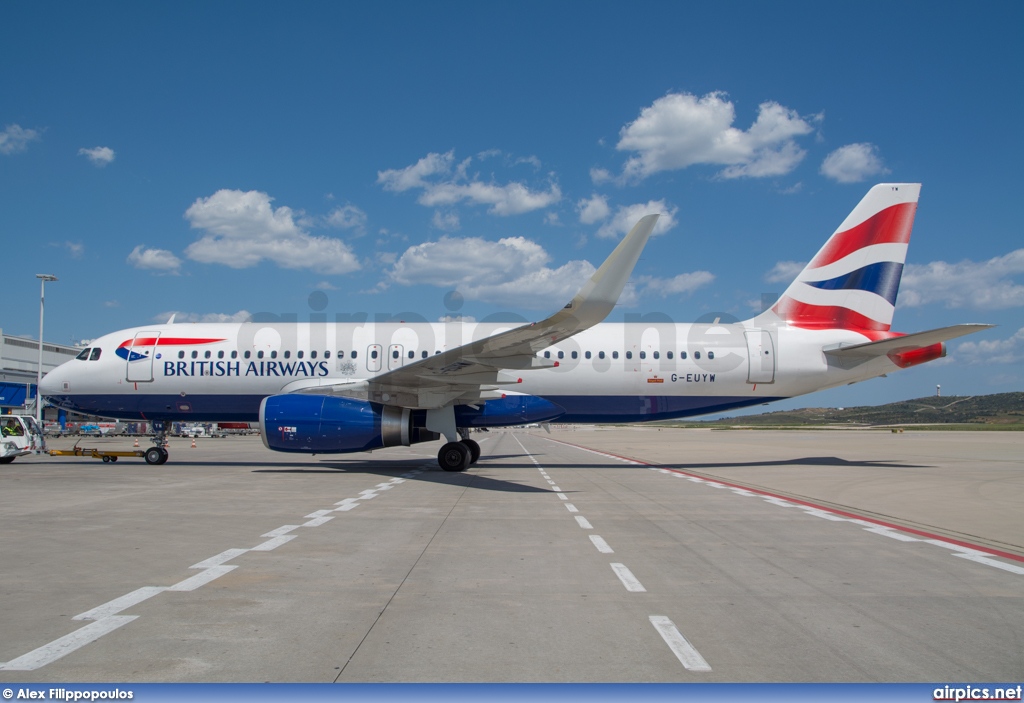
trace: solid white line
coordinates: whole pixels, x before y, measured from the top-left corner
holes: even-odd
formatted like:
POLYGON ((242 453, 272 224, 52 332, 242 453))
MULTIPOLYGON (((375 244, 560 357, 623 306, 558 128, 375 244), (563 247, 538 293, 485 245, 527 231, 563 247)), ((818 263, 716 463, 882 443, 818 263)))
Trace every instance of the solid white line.
POLYGON ((225 551, 219 554, 197 563, 189 567, 191 569, 205 569, 222 564, 235 558, 249 551, 248 549, 243 549, 233 548, 225 551))
POLYGON ((891 529, 883 526, 875 526, 865 528, 863 530, 901 541, 908 542, 914 542, 921 541, 919 539, 891 529))
POLYGON ((952 556, 968 559, 975 562, 994 567, 1013 573, 1024 575, 1024 568, 1002 562, 997 561, 988 557, 973 554, 963 553, 957 553, 952 556))
POLYGON ((98 620, 117 613, 144 601, 166 590, 166 587, 143 587, 73 617, 72 620, 98 620))
POLYGON ((252 548, 252 551, 271 551, 293 539, 295 539, 296 535, 282 535, 273 538, 252 548))
POLYGON ((193 591, 239 567, 235 565, 220 565, 203 571, 174 585, 167 588, 168 591, 182 592, 193 591))
POLYGON ((108 633, 136 619, 139 616, 118 616, 114 615, 98 620, 71 633, 4 664, 0 665, 0 670, 21 671, 31 671, 42 667, 70 653, 108 633))
POLYGON ((646 592, 646 589, 625 565, 620 563, 611 563, 610 566, 623 584, 627 591, 634 592, 646 592))
POLYGON ((806 514, 832 521, 841 522, 847 522, 848 519, 825 510, 803 506, 799 506, 806 514))
POLYGON ((795 504, 791 503, 779 498, 771 497, 764 497, 763 500, 772 504, 776 505, 780 507, 795 507, 795 504))
POLYGON ((593 527, 585 517, 578 515, 575 518, 580 527, 584 529, 593 529, 593 527))
POLYGON ((685 638, 670 619, 665 616, 651 615, 649 620, 681 663, 687 670, 701 672, 708 672, 713 670, 700 654, 685 638))
POLYGON ((314 527, 319 526, 333 519, 333 516, 321 516, 308 521, 301 526, 306 527, 314 527))
POLYGON ((573 504, 569 503, 564 503, 565 507, 567 508, 569 512, 574 513, 580 512, 578 510, 573 504))
POLYGON ((614 551, 603 538, 597 535, 590 535, 590 539, 599 552, 609 554, 614 553, 614 551))
POLYGON ((284 525, 260 536, 265 537, 275 537, 283 535, 293 531, 299 527, 299 525, 284 525))

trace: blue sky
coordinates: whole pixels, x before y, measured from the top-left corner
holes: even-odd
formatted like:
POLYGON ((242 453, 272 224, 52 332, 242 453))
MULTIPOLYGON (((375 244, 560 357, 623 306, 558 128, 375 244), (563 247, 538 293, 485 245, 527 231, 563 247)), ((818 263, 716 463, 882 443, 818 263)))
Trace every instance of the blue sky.
POLYGON ((66 343, 153 321, 231 319, 262 311, 308 318, 314 291, 327 295, 326 313, 419 313, 432 320, 450 312, 444 293, 457 288, 466 300, 457 313, 479 319, 500 311, 537 319, 565 303, 638 215, 655 208, 667 214, 638 267, 625 304, 610 317, 657 311, 686 322, 711 314, 749 318, 763 294, 784 290, 794 263, 808 260, 874 182, 914 181, 924 185, 893 328, 908 332, 962 322, 996 322, 998 328, 951 344, 949 359, 854 387, 800 399, 795 405, 876 403, 930 394, 941 383, 945 395, 1020 390, 1024 377, 1024 255, 1019 221, 1024 99, 1024 5, 1018 2, 964 3, 394 2, 6 3, 0 11, 0 230, 5 249, 3 331, 33 337, 38 334, 38 272, 61 277, 47 288, 46 338, 66 343))

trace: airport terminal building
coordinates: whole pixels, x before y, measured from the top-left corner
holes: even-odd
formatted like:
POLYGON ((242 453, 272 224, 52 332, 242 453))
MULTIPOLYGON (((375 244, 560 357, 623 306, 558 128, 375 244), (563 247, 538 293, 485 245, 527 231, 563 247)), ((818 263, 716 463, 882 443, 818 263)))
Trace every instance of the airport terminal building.
MULTIPOLYGON (((39 340, 5 334, 0 328, 0 413, 34 414, 35 405, 37 374, 39 359, 39 340)), ((59 365, 75 357, 81 351, 81 347, 44 342, 43 346, 42 367, 44 375, 59 365)), ((46 419, 58 420, 56 408, 49 408, 46 414, 46 419)))

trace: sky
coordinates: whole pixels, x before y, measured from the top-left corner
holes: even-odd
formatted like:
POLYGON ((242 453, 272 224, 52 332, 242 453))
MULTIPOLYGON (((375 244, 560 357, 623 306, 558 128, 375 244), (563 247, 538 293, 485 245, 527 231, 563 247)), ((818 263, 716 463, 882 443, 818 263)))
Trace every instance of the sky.
POLYGON ((60 277, 46 288, 45 339, 62 343, 88 340, 118 329, 157 322, 239 320, 261 312, 307 319, 313 314, 421 315, 426 319, 540 319, 564 305, 642 214, 663 214, 612 320, 659 311, 679 322, 752 317, 765 296, 780 293, 874 183, 921 182, 923 188, 892 328, 906 333, 969 321, 997 324, 992 330, 950 343, 947 359, 854 386, 789 401, 776 407, 869 405, 933 394, 938 383, 944 395, 1020 391, 1024 385, 1024 249, 1019 212, 1024 183, 1024 4, 1017 2, 585 2, 127 2, 63 3, 12 1, 0 8, 0 235, 4 250, 2 331, 38 338, 39 272, 60 277))

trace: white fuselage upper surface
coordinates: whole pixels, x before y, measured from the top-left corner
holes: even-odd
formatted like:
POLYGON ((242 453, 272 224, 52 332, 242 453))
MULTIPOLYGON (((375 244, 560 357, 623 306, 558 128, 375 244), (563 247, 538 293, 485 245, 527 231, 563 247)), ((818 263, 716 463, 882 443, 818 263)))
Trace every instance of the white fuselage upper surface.
MULTIPOLYGON (((87 353, 55 369, 44 379, 43 392, 55 404, 82 412, 127 419, 174 420, 255 420, 261 398, 287 391, 288 384, 311 379, 335 382, 373 379, 401 367, 517 326, 498 323, 371 323, 251 323, 154 325, 123 330, 97 339, 87 353)), ((878 376, 896 368, 886 357, 846 369, 831 367, 822 349, 829 345, 865 342, 865 336, 845 330, 808 330, 781 326, 759 330, 749 322, 728 324, 602 323, 537 353, 539 357, 558 362, 556 367, 509 372, 515 379, 507 391, 546 398, 566 409, 565 421, 641 421, 693 415, 766 402, 878 376)))

